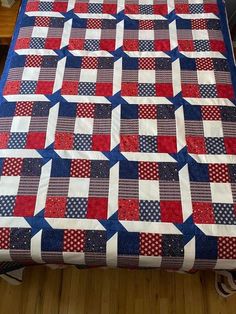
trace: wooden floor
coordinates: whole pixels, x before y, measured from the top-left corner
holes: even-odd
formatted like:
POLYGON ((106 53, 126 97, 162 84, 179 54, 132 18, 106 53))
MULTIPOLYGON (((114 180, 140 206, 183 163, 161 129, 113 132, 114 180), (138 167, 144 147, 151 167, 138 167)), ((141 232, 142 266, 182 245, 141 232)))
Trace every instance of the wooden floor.
POLYGON ((62 270, 52 270, 46 267, 37 267, 25 269, 23 283, 19 286, 12 286, 0 279, 0 314, 7 314, 101 314, 146 314, 159 313, 164 314, 168 313, 193 314, 232 314, 236 313, 236 295, 227 299, 222 298, 217 295, 214 288, 214 274, 210 272, 203 272, 192 275, 185 275, 155 270, 92 269, 86 270, 79 270, 72 267, 62 270))

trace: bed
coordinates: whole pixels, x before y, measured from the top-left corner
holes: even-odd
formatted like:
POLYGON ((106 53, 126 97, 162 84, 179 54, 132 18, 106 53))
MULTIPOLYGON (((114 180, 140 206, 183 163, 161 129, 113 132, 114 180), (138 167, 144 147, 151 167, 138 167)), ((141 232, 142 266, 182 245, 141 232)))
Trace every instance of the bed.
POLYGON ((138 268, 153 267, 189 272, 204 269, 233 271, 236 267, 236 73, 223 0, 68 0, 42 1, 23 0, 3 75, 1 79, 0 102, 0 247, 1 274, 24 266, 38 264, 71 264, 80 267, 100 266, 138 268))

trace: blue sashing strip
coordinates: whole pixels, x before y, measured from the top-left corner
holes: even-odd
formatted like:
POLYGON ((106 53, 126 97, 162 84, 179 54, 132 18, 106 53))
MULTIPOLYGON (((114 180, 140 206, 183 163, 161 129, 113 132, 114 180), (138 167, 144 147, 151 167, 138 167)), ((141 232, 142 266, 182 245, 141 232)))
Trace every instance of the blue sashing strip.
POLYGON ((1 76, 0 83, 0 105, 1 105, 3 98, 3 90, 5 83, 7 79, 8 72, 10 68, 10 63, 11 59, 14 54, 14 49, 16 41, 17 40, 20 28, 20 25, 22 21, 22 19, 25 13, 26 6, 28 2, 28 0, 22 0, 21 6, 19 10, 19 13, 17 18, 16 23, 13 34, 12 39, 5 64, 3 72, 1 76))

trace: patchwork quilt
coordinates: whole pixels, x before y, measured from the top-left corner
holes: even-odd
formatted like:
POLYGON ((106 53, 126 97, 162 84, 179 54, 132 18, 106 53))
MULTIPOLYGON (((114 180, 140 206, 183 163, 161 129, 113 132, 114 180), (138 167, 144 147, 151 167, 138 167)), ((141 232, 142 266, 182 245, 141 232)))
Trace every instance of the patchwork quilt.
POLYGON ((150 267, 187 271, 202 269, 236 269, 236 73, 223 0, 23 0, 1 84, 0 101, 0 262, 0 272, 26 265, 49 263, 85 266, 150 267))

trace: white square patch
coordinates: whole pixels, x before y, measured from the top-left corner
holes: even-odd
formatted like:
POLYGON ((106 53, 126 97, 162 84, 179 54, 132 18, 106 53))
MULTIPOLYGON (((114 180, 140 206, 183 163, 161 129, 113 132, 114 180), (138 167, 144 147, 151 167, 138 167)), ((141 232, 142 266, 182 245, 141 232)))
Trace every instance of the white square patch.
POLYGON ((155 82, 155 77, 156 75, 155 70, 139 70, 138 73, 139 77, 138 75, 138 83, 150 83, 154 84, 155 82))
POLYGON ((89 191, 89 187, 90 179, 88 178, 70 178, 69 186, 68 197, 88 197, 89 191))
POLYGON ((230 183, 210 183, 211 188, 212 200, 213 203, 233 203, 233 198, 232 194, 231 185, 230 183))
POLYGON ((157 134, 157 121, 154 119, 139 119, 139 135, 151 135, 156 136, 157 134))
POLYGON ((74 133, 77 134, 92 134, 93 132, 93 127, 94 119, 92 118, 76 118, 75 122, 74 133))
POLYGON ((101 29, 86 29, 85 39, 100 39, 101 37, 101 29))
POLYGON ((32 81, 37 81, 39 79, 40 71, 40 67, 25 67, 23 71, 22 78, 23 82, 24 80, 29 81, 27 80, 32 81))
POLYGON ((154 30, 139 30, 139 40, 154 40, 154 30))
POLYGON ((96 82, 97 80, 97 69, 81 69, 80 76, 80 82, 96 82))
POLYGON ((159 186, 159 182, 158 181, 148 180, 139 180, 139 199, 142 200, 160 200, 159 186))
POLYGON ((30 124, 31 118, 31 117, 18 116, 14 116, 12 122, 11 128, 11 132, 28 132, 30 124))
POLYGON ((223 133, 222 122, 220 121, 203 121, 204 135, 204 137, 223 137, 223 133))
POLYGON ((20 181, 20 177, 18 176, 1 176, 0 179, 0 195, 17 195, 20 181))
POLYGON ((197 71, 198 83, 201 84, 216 84, 215 75, 214 71, 206 71, 202 70, 204 71, 197 71))
POLYGON ((47 38, 48 30, 50 28, 46 27, 33 27, 33 29, 31 37, 47 38))
POLYGON ((193 41, 194 40, 209 40, 209 37, 208 30, 194 30, 196 29, 192 30, 193 41))

